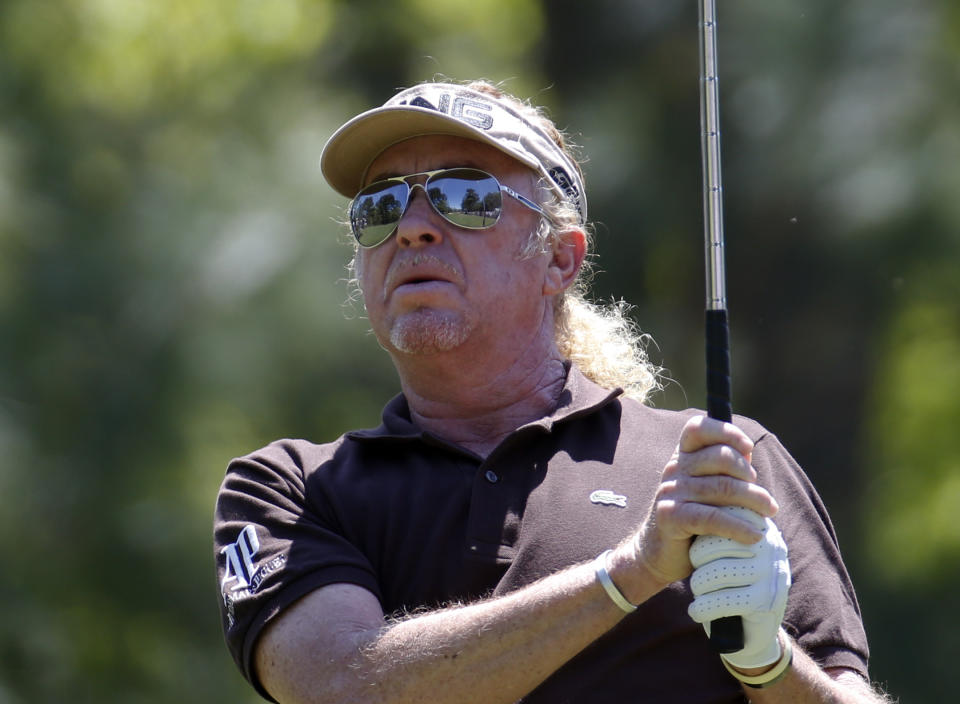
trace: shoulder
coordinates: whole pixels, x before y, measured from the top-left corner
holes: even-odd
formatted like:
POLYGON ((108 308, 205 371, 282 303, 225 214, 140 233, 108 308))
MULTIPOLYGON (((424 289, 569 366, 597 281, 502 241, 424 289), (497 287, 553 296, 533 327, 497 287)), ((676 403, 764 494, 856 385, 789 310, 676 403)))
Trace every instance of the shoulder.
POLYGON ((276 440, 261 448, 232 460, 228 471, 244 467, 258 466, 272 469, 282 473, 306 476, 321 468, 358 462, 366 452, 382 446, 386 448, 397 442, 408 442, 421 436, 419 429, 410 421, 406 403, 402 395, 397 395, 383 409, 382 423, 378 427, 348 431, 334 440, 319 443, 304 439, 285 438, 276 440))
MULTIPOLYGON (((622 397, 618 400, 622 407, 624 418, 628 420, 661 429, 665 432, 678 434, 683 427, 691 418, 706 415, 706 411, 695 408, 689 408, 681 410, 660 409, 648 405, 630 397, 622 397)), ((747 434, 754 443, 758 442, 763 439, 771 439, 775 441, 775 436, 761 423, 749 417, 740 415, 734 415, 733 423, 747 434)))
POLYGON ((303 475, 334 458, 348 440, 345 435, 331 442, 318 444, 304 439, 279 439, 249 453, 231 460, 228 471, 234 471, 247 467, 258 466, 271 469, 279 473, 303 475))
POLYGON ((345 434, 330 443, 315 443, 308 440, 287 438, 276 440, 258 449, 233 459, 228 464, 220 490, 220 502, 224 500, 257 497, 261 500, 273 502, 282 497, 301 503, 310 491, 308 487, 332 472, 336 475, 336 468, 353 467, 358 463, 350 449, 352 443, 345 434))
POLYGON ((335 456, 347 440, 348 436, 344 435, 333 441, 324 443, 318 443, 304 439, 284 438, 276 440, 256 450, 234 459, 233 462, 261 462, 282 465, 288 465, 303 468, 323 462, 335 456))

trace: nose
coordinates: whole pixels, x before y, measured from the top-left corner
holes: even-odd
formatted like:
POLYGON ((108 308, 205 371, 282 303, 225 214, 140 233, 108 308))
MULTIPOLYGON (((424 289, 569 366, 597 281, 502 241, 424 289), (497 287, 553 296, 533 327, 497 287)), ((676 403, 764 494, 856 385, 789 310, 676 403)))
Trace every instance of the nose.
POLYGON ((443 233, 439 217, 429 202, 425 187, 421 184, 412 184, 409 202, 405 211, 398 222, 395 235, 398 245, 402 248, 423 246, 441 242, 443 238, 443 233))

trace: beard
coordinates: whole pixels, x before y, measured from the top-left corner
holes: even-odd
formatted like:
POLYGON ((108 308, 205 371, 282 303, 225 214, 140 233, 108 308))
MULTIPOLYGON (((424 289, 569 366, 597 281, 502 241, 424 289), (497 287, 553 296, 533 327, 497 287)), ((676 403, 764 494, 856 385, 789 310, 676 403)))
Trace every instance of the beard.
POLYGON ((473 328, 460 313, 422 308, 401 315, 393 323, 390 329, 389 340, 392 347, 402 353, 419 355, 451 351, 465 343, 473 328))

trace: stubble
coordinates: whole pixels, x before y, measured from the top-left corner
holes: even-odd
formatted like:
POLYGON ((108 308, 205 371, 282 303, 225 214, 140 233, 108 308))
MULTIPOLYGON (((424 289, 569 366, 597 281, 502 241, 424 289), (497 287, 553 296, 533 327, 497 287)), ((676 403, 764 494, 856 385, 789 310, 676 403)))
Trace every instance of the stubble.
POLYGON ((400 353, 420 355, 452 351, 466 342, 471 332, 470 326, 461 314, 450 311, 439 311, 432 309, 422 308, 402 315, 395 320, 390 330, 390 343, 400 353))

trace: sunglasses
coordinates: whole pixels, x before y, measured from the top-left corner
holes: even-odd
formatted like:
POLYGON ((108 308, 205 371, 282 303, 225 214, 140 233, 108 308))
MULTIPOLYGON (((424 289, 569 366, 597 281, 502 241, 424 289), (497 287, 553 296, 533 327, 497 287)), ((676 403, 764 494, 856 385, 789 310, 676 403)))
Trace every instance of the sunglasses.
POLYGON ((503 211, 502 192, 511 196, 527 207, 546 217, 546 212, 538 205, 497 180, 494 176, 479 169, 461 167, 424 172, 377 181, 363 188, 352 200, 349 209, 351 230, 361 247, 368 248, 376 247, 388 239, 395 231, 401 218, 410 204, 414 188, 421 187, 435 212, 452 225, 469 230, 482 230, 491 228, 498 222, 503 211), (427 176, 425 183, 409 184, 409 179, 427 176))

